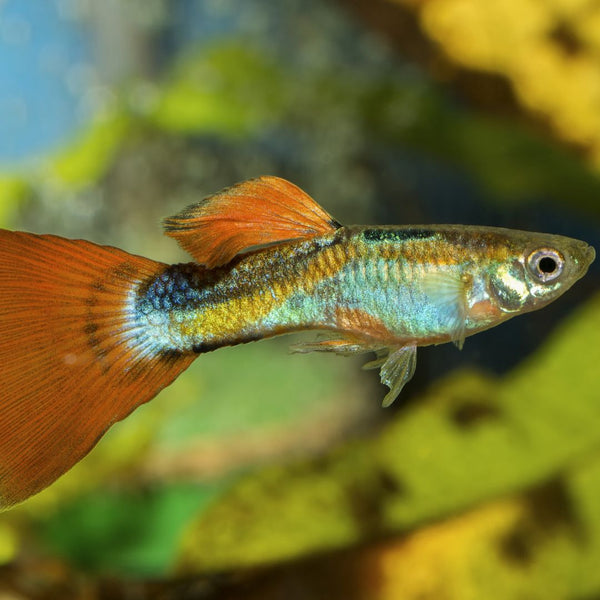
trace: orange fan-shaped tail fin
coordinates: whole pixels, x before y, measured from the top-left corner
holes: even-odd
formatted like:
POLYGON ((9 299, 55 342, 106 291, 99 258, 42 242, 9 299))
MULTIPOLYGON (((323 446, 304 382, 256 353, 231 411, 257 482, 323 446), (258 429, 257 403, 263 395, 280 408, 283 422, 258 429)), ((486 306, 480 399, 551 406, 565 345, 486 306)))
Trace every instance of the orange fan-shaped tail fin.
POLYGON ((165 265, 109 247, 98 246, 89 242, 0 230, 0 509, 13 505, 46 487, 84 456, 110 426, 153 397, 191 363, 195 355, 166 354, 156 350, 135 319, 135 286, 163 269, 165 265))

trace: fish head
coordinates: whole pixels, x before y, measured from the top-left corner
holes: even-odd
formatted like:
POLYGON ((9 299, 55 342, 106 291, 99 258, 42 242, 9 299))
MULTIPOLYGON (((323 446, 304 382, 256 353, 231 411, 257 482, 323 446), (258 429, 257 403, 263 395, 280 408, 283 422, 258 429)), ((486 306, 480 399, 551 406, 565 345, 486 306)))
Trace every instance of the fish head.
POLYGON ((584 276, 595 257, 595 249, 583 241, 557 235, 517 232, 508 237, 509 259, 497 262, 490 270, 489 281, 489 292, 497 307, 504 313, 528 312, 545 306, 567 291, 578 280, 584 276))

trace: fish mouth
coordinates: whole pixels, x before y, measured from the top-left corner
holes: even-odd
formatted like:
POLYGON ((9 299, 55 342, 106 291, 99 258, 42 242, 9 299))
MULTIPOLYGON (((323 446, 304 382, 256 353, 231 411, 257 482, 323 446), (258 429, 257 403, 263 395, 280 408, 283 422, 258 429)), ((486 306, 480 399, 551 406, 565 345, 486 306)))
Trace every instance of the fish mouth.
POLYGON ((595 249, 591 246, 588 245, 585 252, 585 256, 588 266, 595 260, 596 254, 595 249))
POLYGON ((596 258, 596 251, 593 247, 584 242, 579 242, 577 245, 577 251, 574 257, 576 257, 575 263, 577 266, 577 277, 580 278, 585 275, 589 267, 596 258))

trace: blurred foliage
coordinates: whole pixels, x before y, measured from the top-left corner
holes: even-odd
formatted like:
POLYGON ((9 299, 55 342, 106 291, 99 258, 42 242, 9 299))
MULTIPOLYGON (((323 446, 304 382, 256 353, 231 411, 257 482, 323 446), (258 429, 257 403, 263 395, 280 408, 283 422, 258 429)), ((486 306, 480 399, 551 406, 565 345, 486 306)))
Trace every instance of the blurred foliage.
MULTIPOLYGON (((373 194, 364 170, 355 168, 365 143, 400 145, 450 163, 472 176, 487 193, 484 199, 515 203, 537 201, 542 195, 558 203, 577 204, 593 212, 599 209, 600 179, 576 157, 515 122, 472 113, 447 101, 437 88, 421 76, 397 77, 386 69, 367 74, 368 67, 357 68, 357 72, 339 71, 333 64, 298 77, 286 77, 285 64, 276 64, 268 54, 229 40, 187 55, 160 88, 152 84, 132 85, 112 113, 104 114, 67 146, 26 171, 26 181, 10 174, 0 181, 4 223, 26 199, 47 197, 45 208, 60 210, 61 197, 98 184, 117 161, 124 148, 146 147, 150 132, 159 131, 164 136, 218 135, 224 137, 263 139, 267 132, 278 131, 283 141, 299 145, 290 158, 311 161, 306 166, 322 177, 314 183, 313 194, 330 199, 329 205, 346 201, 346 206, 367 201, 373 194), (308 145, 312 147, 312 155, 293 157, 308 145), (332 164, 332 160, 340 151, 343 164, 332 164), (340 168, 345 177, 328 180, 340 168), (368 85, 356 81, 368 76, 368 85)), ((194 162, 193 168, 207 168, 194 162)), ((191 202, 193 198, 186 198, 179 202, 191 202)))
POLYGON ((95 450, 51 487, 10 512, 0 514, 0 563, 14 559, 25 547, 32 530, 44 546, 82 568, 98 571, 144 574, 166 573, 178 552, 178 541, 186 524, 202 504, 221 492, 235 474, 258 464, 293 454, 307 455, 321 450, 367 419, 361 386, 352 381, 342 383, 350 373, 357 375, 351 361, 325 360, 318 356, 296 357, 287 353, 287 342, 273 342, 231 349, 229 353, 208 354, 152 402, 137 409, 135 416, 112 427, 95 450), (237 371, 231 378, 232 363, 237 371), (301 379, 306 387, 297 386, 301 379))
POLYGON ((489 194, 488 198, 501 204, 533 201, 540 197, 550 198, 557 203, 575 203, 583 208, 597 212, 600 206, 597 200, 600 193, 600 179, 597 174, 565 149, 551 144, 521 125, 508 120, 473 114, 449 104, 433 90, 422 90, 416 99, 409 98, 407 102, 418 101, 420 107, 412 112, 413 120, 408 126, 392 118, 394 107, 406 106, 406 90, 396 87, 372 113, 381 116, 378 130, 383 136, 441 158, 467 171, 489 194))
POLYGON ((374 553, 372 558, 384 572, 380 577, 381 595, 367 597, 396 598, 398 590, 415 588, 406 598, 505 598, 523 594, 528 598, 585 597, 600 593, 600 574, 590 566, 600 561, 600 510, 596 501, 600 487, 598 387, 600 383, 596 355, 580 349, 596 347, 600 340, 600 296, 566 324, 537 355, 499 382, 473 372, 457 373, 437 385, 407 413, 396 418, 378 436, 337 448, 325 457, 288 466, 270 468, 240 481, 212 507, 202 512, 195 526, 187 531, 179 562, 183 571, 220 571, 281 561, 358 544, 394 532, 408 532, 439 519, 452 519, 374 553), (471 508, 515 493, 513 499, 470 512, 471 508), (413 583, 405 585, 404 573, 413 583))
POLYGON ((226 482, 217 482, 209 485, 173 484, 166 486, 150 486, 135 493, 104 492, 83 497, 76 503, 64 505, 49 519, 38 524, 38 533, 48 544, 53 553, 59 556, 69 557, 69 562, 81 568, 104 572, 116 572, 152 576, 165 575, 177 550, 182 532, 194 514, 221 492, 226 482))
POLYGON ((15 216, 19 205, 27 196, 28 186, 25 180, 20 178, 16 175, 4 175, 0 173, 0 224, 10 223, 15 216))
POLYGON ((131 131, 131 120, 126 111, 122 110, 111 115, 105 115, 92 124, 87 131, 83 131, 78 137, 49 161, 47 177, 61 189, 76 190, 99 180, 104 174, 111 163, 117 150, 125 138, 131 131))
MULTIPOLYGON (((339 446, 320 458, 265 468, 238 481, 203 486, 162 483, 130 492, 109 491, 60 506, 49 517, 27 505, 9 514, 12 521, 27 521, 22 511, 32 512, 34 530, 71 562, 97 570, 163 573, 178 552, 180 574, 221 573, 220 579, 204 592, 204 598, 281 598, 292 589, 305 598, 409 599, 414 598, 592 598, 600 592, 600 511, 597 501, 600 477, 597 388, 599 376, 594 354, 581 350, 598 345, 600 297, 596 297, 578 314, 566 322, 543 349, 501 382, 476 372, 459 372, 440 382, 408 410, 399 413, 379 435, 339 446), (254 568, 240 581, 239 573, 249 566, 254 568), (287 561, 287 568, 267 565, 287 561)), ((18 546, 14 529, 3 525, 0 549, 18 546)), ((180 590, 182 584, 173 579, 172 590, 180 590)))
POLYGON ((282 73, 276 64, 270 64, 265 55, 236 42, 212 47, 190 55, 176 68, 151 114, 152 121, 166 130, 188 134, 196 132, 238 136, 255 133, 273 122, 281 113, 283 105, 282 90, 282 73))
POLYGON ((423 28, 455 62, 469 68, 502 75, 510 81, 520 103, 533 113, 547 119, 561 139, 587 149, 596 168, 600 167, 600 114, 597 108, 600 100, 600 7, 597 3, 584 0, 497 0, 486 2, 475 0, 388 0, 413 7, 418 12, 423 28))

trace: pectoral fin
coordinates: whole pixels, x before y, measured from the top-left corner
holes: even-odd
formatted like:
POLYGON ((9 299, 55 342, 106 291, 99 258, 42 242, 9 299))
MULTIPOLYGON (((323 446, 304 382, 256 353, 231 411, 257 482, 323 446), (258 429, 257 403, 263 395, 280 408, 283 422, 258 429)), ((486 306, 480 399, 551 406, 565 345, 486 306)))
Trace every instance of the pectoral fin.
POLYGON ((426 276, 423 282, 423 290, 429 298, 438 308, 439 313, 449 329, 451 341, 461 350, 465 339, 467 312, 467 285, 470 277, 458 274, 434 272, 426 276))

